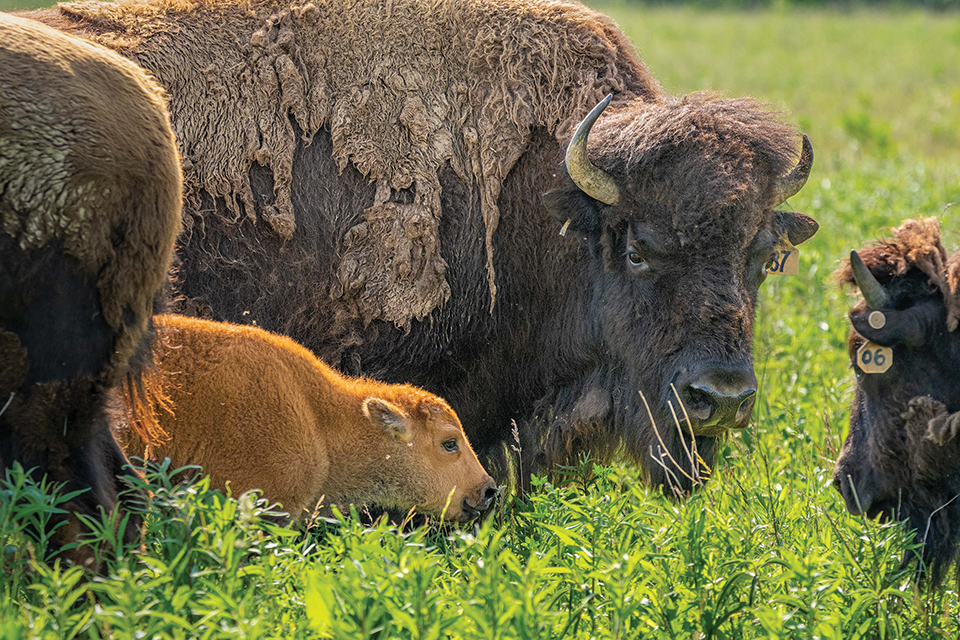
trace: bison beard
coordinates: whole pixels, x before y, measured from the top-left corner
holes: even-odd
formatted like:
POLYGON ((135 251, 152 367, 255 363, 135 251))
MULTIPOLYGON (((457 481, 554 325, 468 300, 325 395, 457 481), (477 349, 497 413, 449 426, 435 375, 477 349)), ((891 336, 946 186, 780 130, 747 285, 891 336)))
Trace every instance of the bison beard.
POLYGON ((799 134, 757 102, 702 95, 666 97, 611 19, 573 3, 523 0, 432 2, 410 0, 313 3, 290 7, 274 3, 142 1, 72 3, 35 16, 107 44, 150 70, 171 95, 171 112, 185 164, 188 232, 180 249, 180 285, 190 307, 208 310, 215 319, 253 323, 293 338, 345 372, 416 384, 448 399, 468 426, 470 441, 493 474, 505 477, 513 421, 520 425, 525 474, 590 453, 605 461, 621 448, 644 466, 653 482, 685 491, 698 483, 715 458, 716 438, 748 422, 754 388, 751 345, 756 293, 778 237, 801 243, 817 230, 805 215, 772 211, 806 179, 810 153, 794 174, 799 134), (614 182, 619 199, 608 205, 582 192, 560 163, 577 122, 608 92, 616 96, 580 154, 614 182), (680 435, 670 411, 676 389, 692 417, 680 435), (653 431, 641 391, 661 432, 653 431), (690 463, 693 441, 702 460, 690 463))
POLYGON ((843 284, 858 286, 864 297, 849 314, 854 328, 849 339, 849 353, 856 369, 856 352, 866 339, 893 349, 893 366, 883 374, 859 374, 852 409, 850 432, 835 466, 834 482, 851 513, 906 521, 922 545, 919 569, 937 584, 960 553, 960 414, 960 337, 955 329, 960 308, 960 254, 948 258, 941 242, 938 220, 931 218, 922 221, 908 220, 895 230, 896 237, 876 243, 851 255, 851 264, 840 269, 837 276, 843 284), (885 322, 877 329, 868 322, 871 312, 881 311, 885 322))

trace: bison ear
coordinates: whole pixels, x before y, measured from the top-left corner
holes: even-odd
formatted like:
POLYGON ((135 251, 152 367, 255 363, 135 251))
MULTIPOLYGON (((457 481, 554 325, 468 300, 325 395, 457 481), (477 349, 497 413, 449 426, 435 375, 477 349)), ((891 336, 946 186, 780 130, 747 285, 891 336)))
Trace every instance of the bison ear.
POLYGON ((597 207, 597 202, 588 196, 571 182, 568 186, 561 187, 544 193, 541 197, 544 206, 556 219, 558 223, 558 232, 564 235, 570 232, 581 235, 595 236, 599 235, 601 228, 601 217, 597 207))
POLYGON ((787 236, 791 244, 797 245, 807 240, 815 234, 819 228, 819 224, 811 217, 801 213, 778 211, 774 211, 773 225, 773 230, 777 237, 787 236))
POLYGON ((386 433, 393 436, 402 441, 409 442, 412 437, 407 428, 406 421, 406 416, 400 408, 380 398, 371 397, 364 400, 362 408, 365 416, 376 426, 380 428, 386 433))

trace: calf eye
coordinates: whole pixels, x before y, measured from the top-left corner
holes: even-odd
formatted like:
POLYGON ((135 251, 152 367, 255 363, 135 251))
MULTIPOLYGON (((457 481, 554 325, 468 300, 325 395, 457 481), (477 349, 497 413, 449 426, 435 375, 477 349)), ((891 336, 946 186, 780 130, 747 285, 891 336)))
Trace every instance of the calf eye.
POLYGON ((445 451, 450 452, 456 452, 459 450, 458 445, 456 439, 451 439, 444 441, 441 445, 445 451))

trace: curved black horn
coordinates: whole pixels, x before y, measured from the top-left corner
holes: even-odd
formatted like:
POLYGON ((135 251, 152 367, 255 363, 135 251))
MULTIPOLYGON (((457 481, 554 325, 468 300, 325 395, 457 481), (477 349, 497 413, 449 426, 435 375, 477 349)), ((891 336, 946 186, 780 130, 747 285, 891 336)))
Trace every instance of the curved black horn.
POLYGON ((589 196, 608 205, 616 205, 619 200, 619 189, 611 176, 591 163, 587 156, 587 140, 590 130, 602 112, 608 105, 613 97, 611 93, 590 112, 579 125, 567 148, 565 159, 566 168, 569 175, 576 185, 589 196))
POLYGON ((812 145, 807 136, 803 134, 801 155, 797 164, 791 171, 777 179, 774 188, 773 207, 778 206, 797 193, 805 184, 809 176, 813 161, 813 154, 812 145))
POLYGON ((877 280, 866 266, 856 251, 851 251, 850 258, 852 273, 855 281, 861 292, 866 303, 870 308, 877 309, 890 308, 892 300, 890 296, 881 283, 877 280))

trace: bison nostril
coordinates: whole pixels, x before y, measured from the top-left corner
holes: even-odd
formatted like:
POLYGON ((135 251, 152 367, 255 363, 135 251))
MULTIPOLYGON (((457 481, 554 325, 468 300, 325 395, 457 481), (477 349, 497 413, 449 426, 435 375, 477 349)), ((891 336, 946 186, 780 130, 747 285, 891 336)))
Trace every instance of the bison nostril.
POLYGON ((721 423, 740 422, 748 418, 753 404, 753 400, 756 394, 756 389, 751 387, 729 391, 719 389, 708 383, 689 385, 686 394, 691 402, 690 410, 703 422, 711 423, 721 423))
POLYGON ((854 515, 861 515, 869 513, 874 504, 874 493, 868 483, 855 481, 853 476, 848 473, 838 473, 834 475, 833 483, 837 491, 841 494, 848 512, 854 515))
POLYGON ((701 369, 684 376, 676 381, 676 395, 682 403, 696 433, 703 435, 716 435, 727 429, 745 427, 749 421, 757 391, 757 381, 750 361, 746 361, 701 369))
POLYGON ((710 398, 710 394, 704 390, 696 386, 690 386, 686 391, 685 395, 687 402, 687 410, 698 414, 698 416, 707 419, 712 411, 713 403, 710 398))

